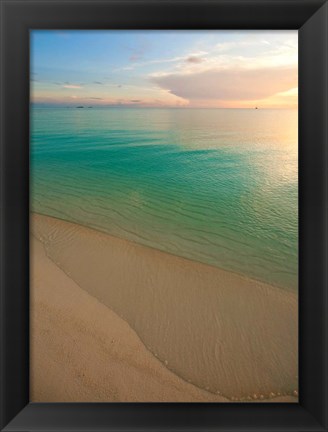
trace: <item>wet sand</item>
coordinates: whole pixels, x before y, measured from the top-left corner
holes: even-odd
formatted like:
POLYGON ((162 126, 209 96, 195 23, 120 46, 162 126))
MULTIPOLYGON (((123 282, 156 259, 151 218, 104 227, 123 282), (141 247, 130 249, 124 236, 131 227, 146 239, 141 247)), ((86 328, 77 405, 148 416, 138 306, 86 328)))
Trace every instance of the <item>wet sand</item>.
POLYGON ((263 400, 297 402, 298 379, 297 364, 297 295, 235 274, 148 248, 71 223, 35 214, 32 216, 31 283, 31 401, 173 401, 259 401, 263 400))

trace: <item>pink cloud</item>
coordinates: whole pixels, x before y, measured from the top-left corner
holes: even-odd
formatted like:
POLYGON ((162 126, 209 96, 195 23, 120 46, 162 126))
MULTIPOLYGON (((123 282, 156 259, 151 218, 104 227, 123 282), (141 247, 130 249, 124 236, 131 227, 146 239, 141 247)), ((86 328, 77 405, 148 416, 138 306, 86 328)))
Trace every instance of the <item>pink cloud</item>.
POLYGON ((296 67, 270 68, 252 70, 244 69, 223 70, 217 69, 208 70, 195 73, 173 73, 151 78, 162 88, 179 97, 189 100, 257 100, 266 98, 280 92, 286 91, 297 86, 297 82, 298 76, 296 67))

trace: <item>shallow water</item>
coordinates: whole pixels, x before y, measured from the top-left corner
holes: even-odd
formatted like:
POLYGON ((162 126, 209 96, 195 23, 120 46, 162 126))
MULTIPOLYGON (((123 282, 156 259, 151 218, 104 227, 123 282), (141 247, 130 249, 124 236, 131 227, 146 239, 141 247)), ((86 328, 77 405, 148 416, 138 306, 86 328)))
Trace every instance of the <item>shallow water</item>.
MULTIPOLYGON (((33 214, 31 221, 32 234, 42 243, 47 256, 84 290, 107 306, 129 324, 147 348, 169 369, 184 380, 212 393, 222 395, 228 399, 241 401, 272 398, 281 395, 295 395, 298 389, 298 342, 297 295, 215 267, 188 260, 115 237, 72 223, 49 217, 33 214)), ((36 256, 32 252, 32 261, 36 256)))
POLYGON ((31 112, 31 207, 33 211, 71 221, 174 254, 229 270, 288 289, 297 290, 298 207, 297 110, 155 109, 94 108, 90 109, 60 108, 34 108, 31 112))

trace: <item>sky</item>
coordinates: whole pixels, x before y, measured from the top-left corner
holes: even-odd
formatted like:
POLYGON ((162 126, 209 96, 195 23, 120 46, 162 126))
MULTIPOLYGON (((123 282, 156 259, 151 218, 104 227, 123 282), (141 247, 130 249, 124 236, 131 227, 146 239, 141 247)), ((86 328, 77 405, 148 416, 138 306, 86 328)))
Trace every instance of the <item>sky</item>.
POLYGON ((137 30, 133 31, 113 30, 100 31, 88 30, 33 30, 31 34, 31 102, 39 104, 66 106, 95 105, 137 107, 253 108, 296 108, 298 101, 298 31, 205 31, 201 30, 191 31, 151 31, 137 30))

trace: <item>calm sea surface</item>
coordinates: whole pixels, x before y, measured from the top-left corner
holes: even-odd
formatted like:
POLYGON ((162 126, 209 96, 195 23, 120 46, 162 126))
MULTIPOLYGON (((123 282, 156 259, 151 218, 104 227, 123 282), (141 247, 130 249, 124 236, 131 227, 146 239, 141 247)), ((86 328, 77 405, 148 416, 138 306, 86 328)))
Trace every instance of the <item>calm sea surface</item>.
POLYGON ((31 112, 31 207, 33 211, 71 221, 174 254, 229 270, 288 289, 297 290, 298 203, 297 110, 176 109, 104 108, 83 109, 69 108, 34 108, 31 112))

